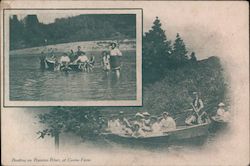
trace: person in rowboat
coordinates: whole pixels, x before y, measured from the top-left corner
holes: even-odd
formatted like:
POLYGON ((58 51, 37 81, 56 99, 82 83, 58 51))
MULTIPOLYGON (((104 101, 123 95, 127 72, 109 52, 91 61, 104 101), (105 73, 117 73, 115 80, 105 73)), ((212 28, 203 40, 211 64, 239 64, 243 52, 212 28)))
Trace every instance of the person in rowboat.
POLYGON ((67 53, 63 53, 63 54, 60 59, 59 62, 61 71, 62 70, 66 70, 70 69, 68 66, 70 62, 70 58, 69 58, 67 53))
POLYGON ((79 64, 78 68, 84 71, 87 71, 87 66, 86 68, 88 61, 89 63, 89 60, 87 56, 86 56, 84 52, 81 52, 77 59, 72 63, 78 63, 79 64))
POLYGON ((143 128, 141 128, 139 123, 135 123, 134 126, 134 130, 132 134, 132 137, 144 137, 145 135, 144 131, 141 129, 143 128))
POLYGON ((219 102, 217 113, 215 117, 213 117, 219 120, 223 120, 221 121, 228 122, 230 119, 230 113, 224 109, 225 105, 225 104, 221 102, 220 104, 219 102))
POLYGON ((150 122, 151 132, 150 134, 155 135, 163 133, 161 132, 161 128, 160 123, 161 119, 156 117, 157 116, 153 116, 150 118, 150 122))
POLYGON ((202 110, 204 107, 204 106, 203 102, 199 96, 198 92, 193 92, 193 102, 191 104, 193 111, 194 111, 192 115, 188 117, 185 121, 186 124, 189 125, 199 124, 203 123, 203 120, 202 119, 205 114, 206 113, 202 110))
POLYGON ((119 125, 115 119, 115 115, 112 115, 110 120, 108 121, 108 125, 107 130, 113 133, 117 133, 117 132, 119 125))
POLYGON ((176 123, 174 119, 170 116, 168 112, 163 112, 162 116, 162 120, 160 121, 161 131, 164 132, 170 131, 176 129, 176 123))
POLYGON ((120 72, 121 64, 120 59, 122 55, 122 53, 121 52, 117 46, 118 45, 114 42, 111 43, 110 52, 110 61, 111 69, 115 71, 117 78, 121 77, 120 76, 120 72))
POLYGON ((143 130, 148 132, 151 131, 150 124, 150 114, 148 112, 144 112, 141 114, 145 117, 142 119, 143 125, 142 130, 143 128, 143 130))
POLYGON ((73 50, 71 48, 69 55, 69 57, 72 63, 75 59, 75 54, 73 50))
POLYGON ((120 111, 119 116, 119 117, 115 122, 118 127, 118 129, 119 133, 128 134, 132 134, 132 130, 131 129, 132 127, 128 120, 124 117, 124 115, 123 111, 120 111))
POLYGON ((83 54, 87 54, 85 52, 81 51, 81 46, 77 46, 77 50, 75 58, 75 60, 80 56, 83 54))
POLYGON ((142 115, 142 114, 138 112, 138 113, 135 114, 135 118, 134 125, 136 123, 140 125, 140 127, 141 127, 145 126, 143 125, 144 121, 143 123, 144 119, 143 121, 144 117, 144 115, 142 115))

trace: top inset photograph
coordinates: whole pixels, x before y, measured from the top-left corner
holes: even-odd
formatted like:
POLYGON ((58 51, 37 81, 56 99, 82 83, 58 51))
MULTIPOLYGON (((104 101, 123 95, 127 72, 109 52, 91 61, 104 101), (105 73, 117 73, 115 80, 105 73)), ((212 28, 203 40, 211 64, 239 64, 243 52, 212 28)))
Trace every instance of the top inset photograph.
POLYGON ((142 9, 114 9, 110 10, 106 9, 58 10, 11 10, 4 10, 4 79, 4 106, 108 106, 138 106, 142 105, 142 69, 142 9))

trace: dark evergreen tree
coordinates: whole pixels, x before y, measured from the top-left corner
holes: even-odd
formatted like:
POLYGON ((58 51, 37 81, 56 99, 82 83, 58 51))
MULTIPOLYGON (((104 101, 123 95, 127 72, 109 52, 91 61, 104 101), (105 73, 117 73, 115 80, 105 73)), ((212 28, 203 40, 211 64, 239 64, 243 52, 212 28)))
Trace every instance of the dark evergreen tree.
POLYGON ((156 81, 162 76, 164 72, 164 67, 165 69, 168 65, 168 61, 170 56, 171 50, 171 42, 167 40, 167 38, 165 32, 161 27, 161 25, 160 21, 157 16, 155 20, 153 23, 153 25, 149 32, 146 32, 144 37, 143 38, 143 76, 145 79, 145 81, 155 80, 156 81))
POLYGON ((181 38, 179 34, 180 33, 177 33, 175 41, 173 46, 172 59, 171 57, 172 61, 172 67, 176 67, 176 68, 182 65, 186 62, 188 61, 188 54, 187 56, 188 51, 187 50, 184 42, 181 38))

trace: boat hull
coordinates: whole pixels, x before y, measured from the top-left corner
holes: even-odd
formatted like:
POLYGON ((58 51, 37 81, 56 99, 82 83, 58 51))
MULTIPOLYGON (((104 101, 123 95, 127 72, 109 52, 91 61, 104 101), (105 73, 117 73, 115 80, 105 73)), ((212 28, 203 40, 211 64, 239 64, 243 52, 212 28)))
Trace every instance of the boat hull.
MULTIPOLYGON (((55 70, 56 66, 56 62, 51 60, 46 59, 46 61, 45 61, 47 65, 47 69, 53 71, 55 70)), ((77 71, 82 71, 82 68, 79 68, 79 64, 69 64, 67 69, 65 70, 70 71, 68 70, 77 71)))
POLYGON ((162 146, 162 145, 183 144, 190 144, 188 143, 195 144, 202 144, 206 139, 208 135, 209 122, 204 124, 197 125, 191 126, 187 126, 176 129, 176 130, 165 133, 163 135, 153 136, 140 137, 136 138, 136 137, 120 135, 112 133, 107 133, 103 134, 105 138, 114 142, 118 143, 134 145, 157 145, 162 146))
POLYGON ((223 121, 219 120, 216 119, 212 117, 211 120, 211 124, 209 130, 211 132, 216 132, 221 131, 227 129, 228 125, 228 122, 223 121))

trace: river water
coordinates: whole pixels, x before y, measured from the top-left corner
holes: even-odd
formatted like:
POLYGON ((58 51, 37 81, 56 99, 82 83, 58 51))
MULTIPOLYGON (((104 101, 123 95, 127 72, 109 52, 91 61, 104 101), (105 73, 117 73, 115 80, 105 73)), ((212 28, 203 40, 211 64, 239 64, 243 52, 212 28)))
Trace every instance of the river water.
POLYGON ((10 100, 15 101, 76 101, 99 100, 136 100, 136 56, 135 51, 123 51, 122 63, 122 67, 120 79, 116 79, 113 73, 107 78, 101 66, 101 53, 96 51, 94 52, 87 52, 87 56, 91 54, 95 56, 96 60, 95 68, 89 73, 72 71, 68 74, 58 71, 41 71, 40 66, 39 55, 10 55, 10 100))

